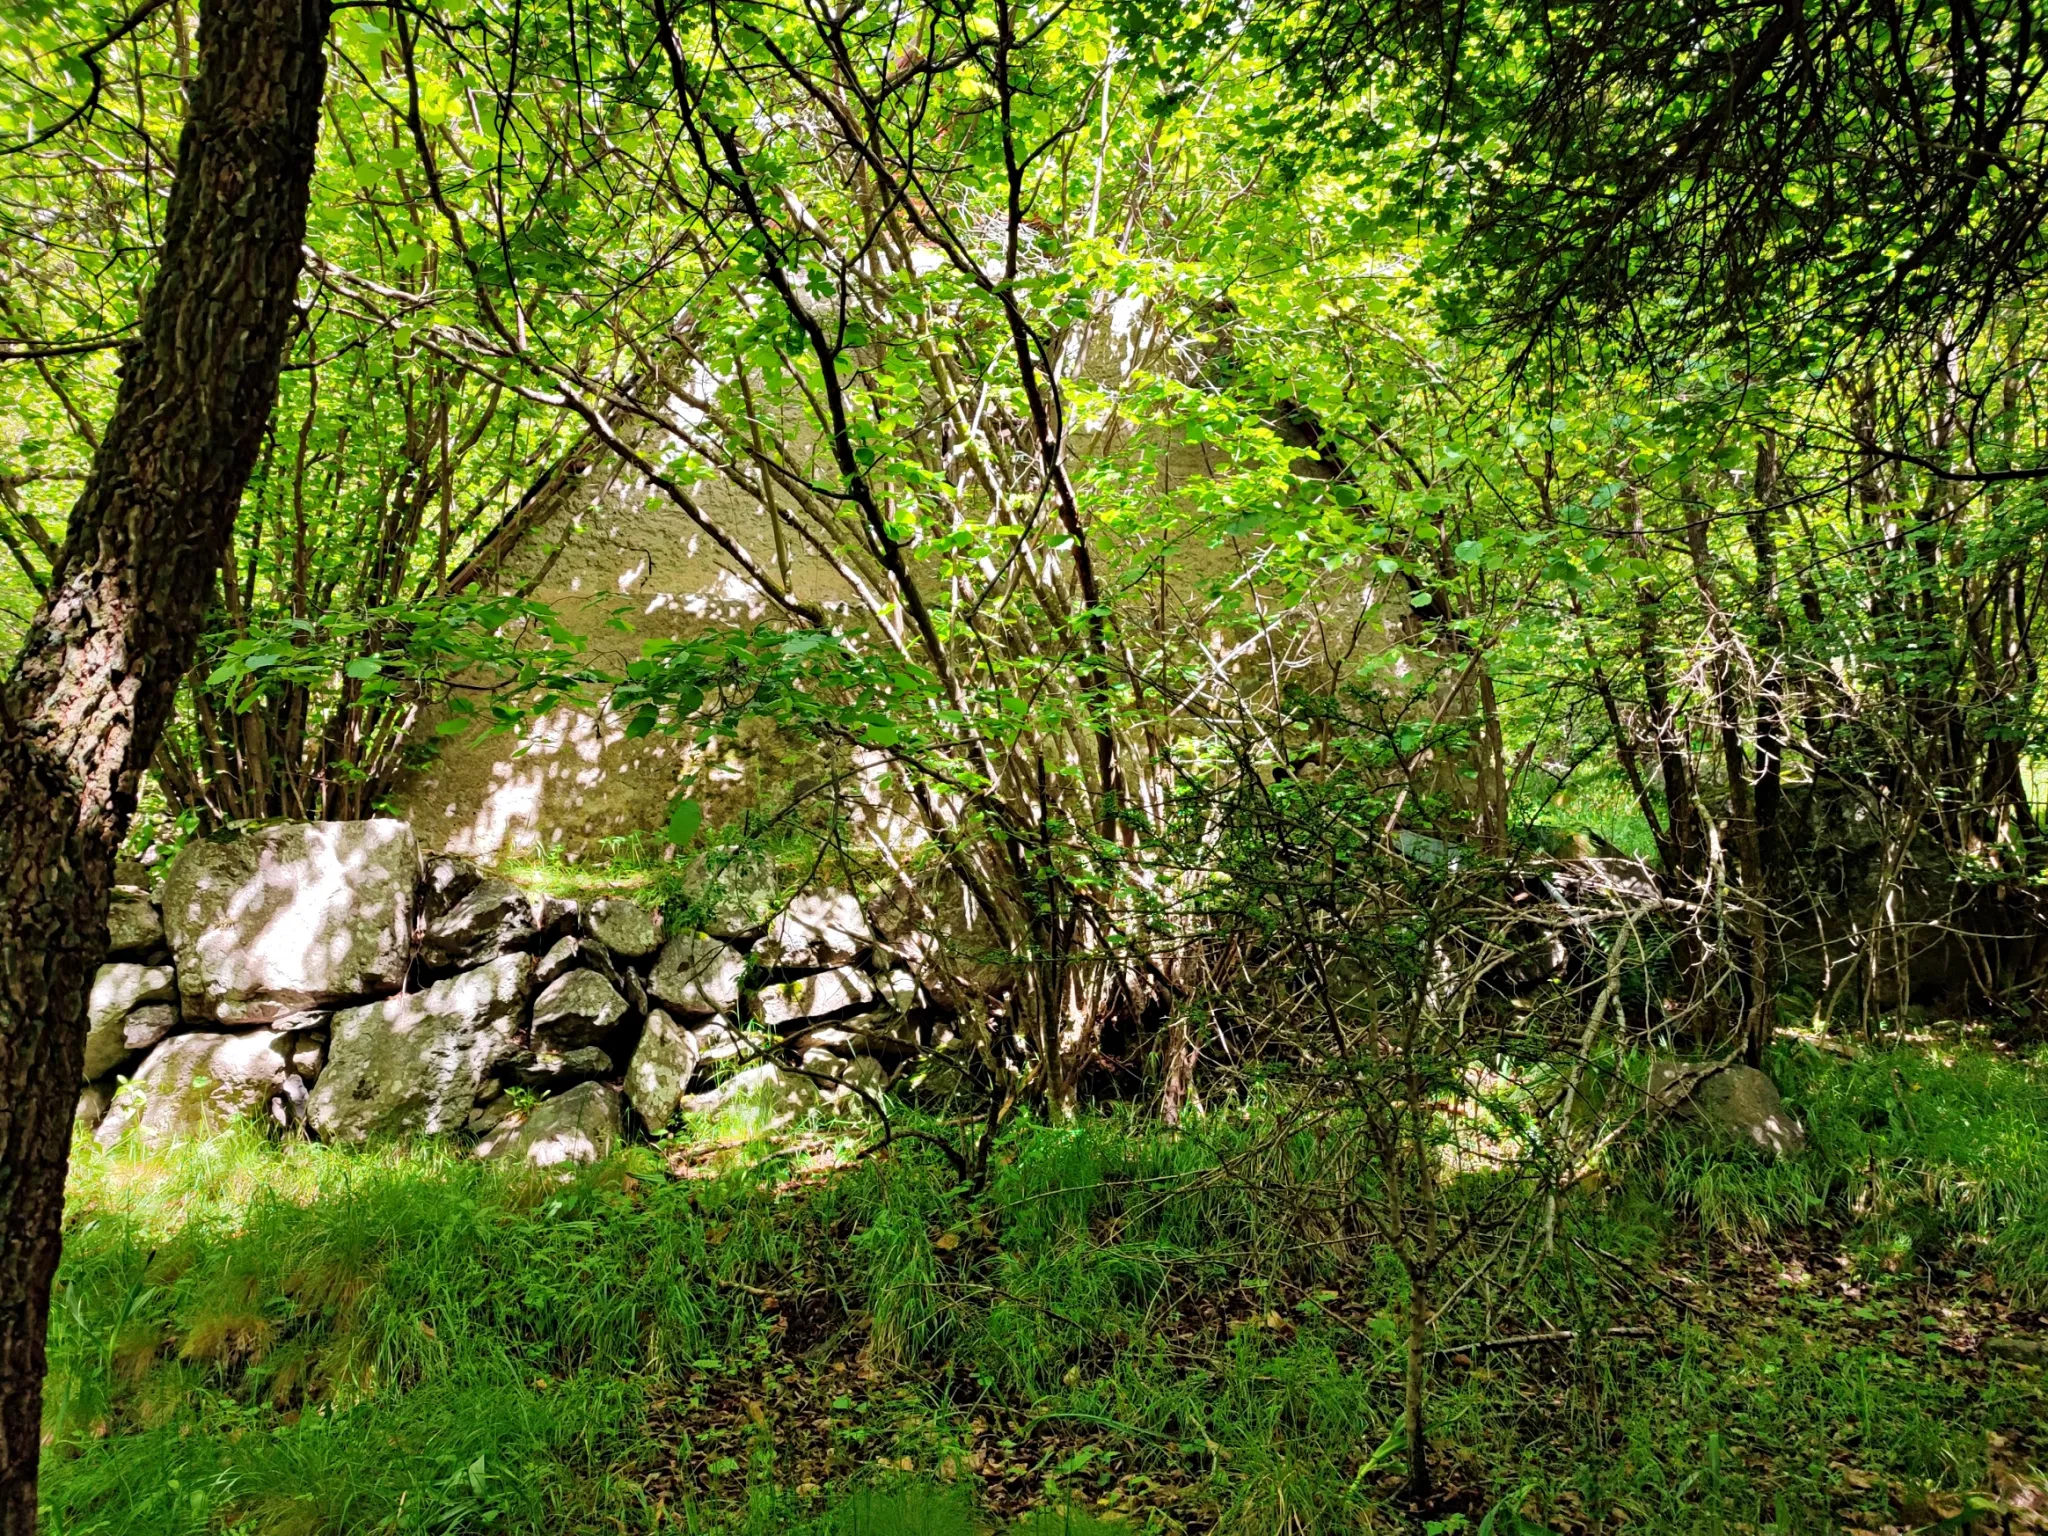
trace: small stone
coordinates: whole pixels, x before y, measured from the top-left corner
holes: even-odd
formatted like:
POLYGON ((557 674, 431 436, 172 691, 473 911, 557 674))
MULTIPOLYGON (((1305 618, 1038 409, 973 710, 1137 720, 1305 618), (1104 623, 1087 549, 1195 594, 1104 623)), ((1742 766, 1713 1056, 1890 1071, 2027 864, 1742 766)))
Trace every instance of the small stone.
POLYGON ((670 1123, 695 1071, 702 1050, 697 1036, 681 1028, 666 1012, 656 1009, 648 1014, 646 1026, 627 1069, 624 1090, 642 1120, 652 1131, 660 1132, 670 1123))
POLYGON ((117 888, 109 907, 109 957, 143 959, 165 948, 165 934, 160 912, 145 891, 117 888))
POLYGON ((111 1079, 85 1084, 75 1109, 74 1124, 88 1131, 95 1130, 103 1121, 111 1106, 116 1089, 111 1079))
POLYGON ((534 924, 540 945, 549 945, 572 932, 578 925, 581 909, 575 900, 542 893, 532 893, 529 899, 534 924))
POLYGON ((537 973, 536 986, 543 990, 564 975, 575 969, 585 969, 593 971, 615 986, 621 986, 621 973, 603 944, 594 939, 569 935, 557 940, 548 950, 537 973))
POLYGON ((843 1057, 865 1055, 888 1060, 901 1061, 917 1053, 919 1046, 914 1034, 908 1031, 901 1015, 874 1014, 856 1017, 805 1029, 789 1043, 800 1052, 821 1048, 843 1057))
POLYGON ((597 1046, 583 1046, 565 1050, 542 1047, 514 1054, 500 1063, 499 1070, 508 1078, 521 1086, 549 1091, 608 1075, 614 1066, 609 1055, 597 1046))
POLYGON ((878 992, 885 1005, 896 1013, 906 1013, 916 1006, 918 999, 917 982, 909 970, 899 966, 890 969, 878 984, 878 992))
POLYGON ((485 877, 473 860, 445 853, 427 858, 422 875, 423 906, 429 921, 444 914, 471 892, 485 877))
POLYGON ((733 1117, 752 1130, 782 1129, 817 1111, 822 1103, 818 1087, 810 1078, 772 1063, 765 1062, 739 1072, 709 1092, 684 1100, 680 1107, 693 1116, 705 1118, 733 1117))
POLYGON ((864 975, 849 968, 839 968, 761 989, 754 1001, 755 1016, 765 1025, 778 1029, 806 1020, 827 1018, 869 1007, 875 1002, 875 989, 864 975))
POLYGON ((698 1027, 693 1033, 698 1045, 698 1063, 703 1064, 727 1061, 757 1054, 759 1049, 723 1017, 718 1017, 698 1027))
POLYGON ((572 936, 567 936, 555 942, 540 959, 535 975, 535 985, 543 991, 564 974, 584 966, 584 941, 572 936))
POLYGON ((649 1012, 650 1004, 649 994, 644 983, 636 973, 627 969, 621 969, 616 976, 615 984, 634 1015, 643 1017, 649 1012))
POLYGON ((327 1050, 327 1032, 323 1029, 302 1031, 294 1034, 289 1056, 292 1072, 309 1085, 316 1081, 325 1065, 327 1050))
POLYGON ((591 970, 577 970, 560 977, 536 999, 533 1010, 532 1033, 535 1044, 567 1049, 596 1042, 626 1015, 627 1003, 614 986, 591 970))
POLYGON ((632 901, 607 897, 592 903, 583 920, 585 931, 604 945, 613 955, 630 960, 645 959, 662 947, 662 924, 660 914, 632 901))
POLYGON ((149 1004, 134 1010, 123 1020, 123 1044, 127 1051, 147 1050, 157 1044, 178 1026, 181 1018, 175 1007, 169 1004, 149 1004))
POLYGON ((126 1018, 140 1007, 171 1002, 177 995, 177 981, 169 967, 116 963, 98 968, 88 999, 88 1025, 84 1064, 84 1080, 91 1081, 111 1071, 125 1059, 130 1048, 126 1042, 126 1018))
POLYGON ((686 932, 674 935, 663 948, 649 979, 648 989, 656 1000, 677 1012, 687 1014, 725 1014, 737 1011, 746 961, 738 953, 704 933, 686 932))
POLYGON ((860 1057, 848 1062, 820 1053, 801 1072, 766 1062, 738 1073, 713 1091, 684 1100, 681 1107, 693 1116, 736 1119, 753 1131, 785 1128, 806 1117, 826 1111, 855 1116, 872 1114, 872 1106, 848 1085, 857 1085, 878 1101, 887 1080, 887 1071, 871 1058, 860 1057))
POLYGON ((873 945, 873 933, 856 897, 842 890, 800 894, 772 924, 753 952, 757 961, 770 968, 823 969, 848 965, 873 945))
POLYGON ((546 1100, 515 1120, 510 1116, 476 1147, 478 1157, 519 1159, 537 1168, 598 1161, 609 1153, 622 1134, 620 1097, 616 1090, 600 1083, 586 1082, 559 1096, 546 1100))
POLYGON ((859 1116, 872 1115, 883 1097, 889 1078, 888 1070, 874 1057, 856 1056, 849 1061, 828 1055, 810 1068, 834 1080, 840 1086, 821 1090, 828 1104, 839 1111, 859 1116))
POLYGON ((528 894, 506 880, 483 879, 440 915, 427 922, 420 948, 420 963, 431 972, 470 969, 498 955, 528 948, 537 936, 528 894))

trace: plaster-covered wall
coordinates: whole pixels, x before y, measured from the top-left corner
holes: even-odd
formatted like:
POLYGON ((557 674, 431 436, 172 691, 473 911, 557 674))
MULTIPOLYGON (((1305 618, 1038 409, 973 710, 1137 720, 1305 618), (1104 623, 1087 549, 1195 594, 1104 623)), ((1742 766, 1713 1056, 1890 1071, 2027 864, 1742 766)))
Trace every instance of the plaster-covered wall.
MULTIPOLYGON (((560 706, 514 737, 453 738, 435 762, 400 784, 396 810, 413 822, 424 844, 487 858, 531 851, 544 844, 580 858, 604 837, 660 828, 684 772, 710 766, 693 791, 716 820, 752 794, 749 743, 721 744, 720 762, 701 766, 689 744, 658 734, 627 741, 622 718, 599 709, 560 706)), ((511 589, 541 577, 531 592, 587 640, 589 656, 612 671, 638 655, 644 641, 690 633, 703 625, 751 622, 768 616, 769 606, 680 509, 630 475, 592 476, 550 520, 530 533, 506 565, 501 584, 511 589)), ((700 498, 707 511, 740 532, 750 549, 772 550, 772 536, 760 507, 731 486, 706 484, 700 498)), ((791 584, 808 595, 828 600, 842 591, 829 566, 791 538, 791 584)))

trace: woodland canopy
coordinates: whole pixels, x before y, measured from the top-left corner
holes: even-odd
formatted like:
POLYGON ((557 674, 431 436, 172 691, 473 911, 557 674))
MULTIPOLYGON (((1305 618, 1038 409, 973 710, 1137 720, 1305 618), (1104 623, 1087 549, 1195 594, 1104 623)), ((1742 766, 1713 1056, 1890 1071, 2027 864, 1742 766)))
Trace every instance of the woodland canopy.
MULTIPOLYGON (((117 863, 233 826, 382 815, 451 743, 521 736, 563 706, 713 756, 755 741, 743 807, 679 769, 632 873, 694 923, 706 870, 822 871, 931 936, 917 977, 974 1107, 908 1098, 902 1144, 979 1199, 1042 1199, 1026 1134, 1125 1116, 1162 1144, 1229 1111, 1249 1126, 1197 1175, 1306 1244, 1364 1242, 1388 1299, 1367 1325, 1402 1405, 1292 1526, 1212 1512, 1167 1529, 1353 1530, 1384 1461, 1410 1511, 1529 1531, 1536 1507, 1466 1468, 1432 1479, 1424 1394, 1455 1305, 1574 1348, 1586 1394, 1593 1313, 1553 1328, 1495 1296, 1493 1278, 1591 1258, 1569 1212, 1642 1142, 1652 1057, 1813 1074, 1814 1055, 1904 1049, 1938 1022, 2006 1061, 2035 1048, 2048 1012, 2043 686, 2032 637, 2048 600, 2046 45, 2027 0, 1624 0, 1448 5, 1439 0, 799 0, 150 0, 139 6, 0 2, 0 643, 18 659, 0 700, 1 1091, 42 1106, 0 1126, 0 1341, 6 1481, 0 1533, 32 1530, 40 1354, 85 1006, 117 863), (556 609, 535 578, 600 483, 655 507, 745 595, 754 617, 650 633, 556 609)), ((908 1369, 952 1327, 932 1310, 875 1348, 908 1369)), ((477 1471, 475 1510, 434 1530, 495 1530, 477 1471)), ((1209 1445, 1190 1420, 1126 1437, 1209 1445)), ((1867 1198, 1817 1177, 1811 1212, 1867 1198)), ((1061 1407, 1127 1429, 1136 1409, 1061 1407)))

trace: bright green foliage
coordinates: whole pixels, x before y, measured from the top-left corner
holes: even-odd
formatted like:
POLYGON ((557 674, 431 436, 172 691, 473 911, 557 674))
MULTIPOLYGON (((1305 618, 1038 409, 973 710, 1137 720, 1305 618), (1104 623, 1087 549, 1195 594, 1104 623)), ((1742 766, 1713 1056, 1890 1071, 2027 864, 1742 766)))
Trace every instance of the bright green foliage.
MULTIPOLYGON (((1396 1519, 1383 1476, 1398 1460, 1398 1274, 1371 1251, 1303 1243, 1282 1190, 1216 1172, 1258 1146, 1273 1121, 1230 1112, 1171 1135, 1118 1117, 1012 1134, 985 1197, 963 1208, 944 1165, 915 1151, 846 1165, 829 1139, 784 1152, 767 1142, 722 1178, 666 1179, 646 1150, 564 1182, 532 1182, 429 1150, 356 1153, 230 1137, 160 1159, 82 1144, 55 1318, 45 1493, 53 1532, 439 1532, 965 1532, 958 1489, 932 1479, 976 1445, 990 1461, 1030 1465, 1043 1510, 1025 1530, 1097 1530, 1105 1496, 1141 1531, 1149 1503, 1246 1532, 1346 1532, 1396 1519), (834 1298, 801 1351, 788 1350, 756 1292, 834 1298), (836 1483, 799 1497, 790 1473, 835 1446, 836 1483), (683 1502, 671 1469, 693 1457, 709 1481, 683 1502), (759 1401, 776 1432, 764 1436, 738 1408, 759 1401)), ((1858 1501, 1983 1487, 1984 1430, 2015 1430, 2045 1411, 2038 1371, 1970 1354, 1973 1296, 2025 1297, 2038 1282, 2040 1077, 2021 1065, 1968 1051, 1882 1055, 1852 1067, 1788 1054, 1777 1063, 1817 1140, 1803 1163, 1704 1162, 1675 1142, 1563 1210, 1557 1251, 1488 1302, 1468 1295, 1443 1320, 1447 1346, 1492 1336, 1523 1307, 1569 1326, 1654 1325, 1573 1357, 1521 1350, 1438 1364, 1436 1425, 1461 1481, 1483 1492, 1497 1531, 1608 1507, 1660 1531, 1815 1530, 1858 1501), (1646 1274, 1690 1304, 1678 1312, 1640 1282, 1646 1274), (1688 1202, 1712 1224, 1695 1237, 1688 1202)))

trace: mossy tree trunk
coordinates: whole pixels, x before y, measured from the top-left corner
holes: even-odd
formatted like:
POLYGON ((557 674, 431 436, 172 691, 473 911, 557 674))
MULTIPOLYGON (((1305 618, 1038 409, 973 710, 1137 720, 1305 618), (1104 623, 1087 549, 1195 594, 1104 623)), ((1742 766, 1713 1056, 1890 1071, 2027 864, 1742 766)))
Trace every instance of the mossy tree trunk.
POLYGON ((180 145, 157 274, 123 364, 118 395, 38 615, 0 693, 0 1227, 0 1536, 30 1536, 34 1529, 47 1311, 60 1245, 63 1187, 83 1054, 86 993, 106 948, 108 895, 116 852, 204 619, 205 608, 270 411, 293 315, 324 75, 328 0, 206 0, 198 26, 200 67, 180 145))

